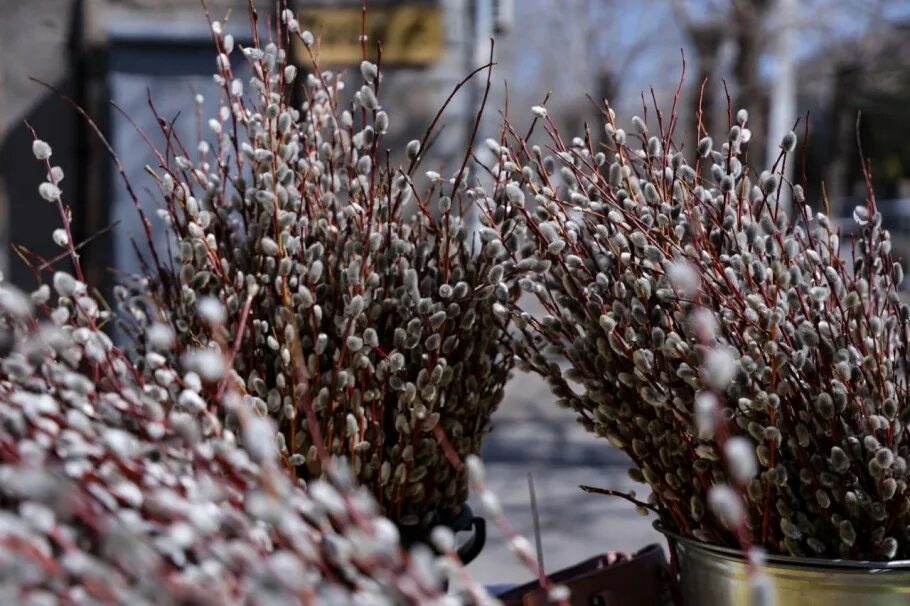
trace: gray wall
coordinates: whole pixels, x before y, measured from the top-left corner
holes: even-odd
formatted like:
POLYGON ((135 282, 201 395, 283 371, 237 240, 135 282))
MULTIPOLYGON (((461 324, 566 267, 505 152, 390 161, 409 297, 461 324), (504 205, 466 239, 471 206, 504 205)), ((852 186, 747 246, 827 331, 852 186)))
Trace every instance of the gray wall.
POLYGON ((77 180, 75 160, 79 154, 76 139, 74 116, 52 91, 30 80, 30 76, 52 85, 68 96, 76 94, 69 64, 70 31, 76 3, 71 0, 33 0, 26 2, 3 0, 0 4, 0 54, 4 59, 0 64, 0 271, 19 284, 31 286, 35 283, 30 273, 10 249, 10 243, 20 244, 48 256, 58 253, 50 240, 51 229, 60 222, 55 208, 37 196, 37 187, 47 173, 31 154, 31 137, 23 122, 28 121, 43 138, 53 142, 54 160, 67 174, 64 184, 69 187, 77 180))

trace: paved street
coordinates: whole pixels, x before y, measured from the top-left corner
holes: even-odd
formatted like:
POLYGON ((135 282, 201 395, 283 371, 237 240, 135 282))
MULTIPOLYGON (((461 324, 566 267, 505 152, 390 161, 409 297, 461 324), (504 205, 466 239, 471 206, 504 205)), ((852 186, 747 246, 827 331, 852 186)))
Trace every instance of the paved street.
MULTIPOLYGON (((571 412, 557 408, 546 385, 534 377, 516 373, 508 387, 505 400, 493 419, 494 428, 484 448, 488 486, 500 497, 505 513, 514 528, 534 544, 526 474, 533 472, 540 516, 546 571, 554 571, 608 550, 633 551, 653 542, 662 542, 660 535, 651 528, 651 519, 640 516, 630 504, 621 499, 584 493, 577 487, 582 484, 626 490, 636 490, 641 498, 647 495, 647 488, 628 479, 626 458, 604 440, 587 433, 575 421, 571 412)), ((510 552, 497 528, 490 526, 488 530, 487 547, 469 567, 478 580, 486 584, 527 582, 532 576, 510 552)))

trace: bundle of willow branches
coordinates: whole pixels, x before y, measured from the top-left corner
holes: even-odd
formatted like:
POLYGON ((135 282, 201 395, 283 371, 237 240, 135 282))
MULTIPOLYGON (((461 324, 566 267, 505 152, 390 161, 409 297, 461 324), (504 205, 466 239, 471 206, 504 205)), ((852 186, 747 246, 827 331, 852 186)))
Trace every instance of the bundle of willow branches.
POLYGON ((903 276, 870 186, 866 202, 854 210, 855 234, 846 239, 826 214, 813 214, 800 185, 786 182, 784 167, 792 160, 798 137, 792 132, 783 137, 779 158, 769 170, 757 171, 748 164, 749 133, 746 112, 740 110, 720 143, 701 132, 698 144, 684 151, 674 142, 675 110, 669 122, 657 111, 657 130, 635 116, 630 134, 620 128, 611 109, 604 107, 606 144, 598 144, 590 134, 569 140, 562 137, 542 107, 533 110, 547 132, 547 148, 536 147, 507 123, 499 142, 489 142, 498 153, 493 194, 483 201, 485 228, 509 245, 512 258, 504 270, 544 311, 502 300, 515 316, 519 358, 548 381, 560 404, 576 411, 581 424, 621 448, 634 463, 632 478, 649 484, 653 495, 639 506, 656 510, 664 526, 685 536, 720 544, 756 543, 774 553, 874 559, 910 558, 910 503, 907 492, 908 421, 907 348, 909 311, 897 294, 903 276), (783 193, 792 198, 793 210, 787 213, 780 202, 783 193), (551 354, 565 356, 565 370, 551 354))
POLYGON ((213 22, 213 37, 219 51, 215 80, 220 86, 220 111, 208 121, 209 135, 189 146, 168 130, 168 149, 157 153, 159 166, 149 169, 159 189, 161 211, 177 244, 172 265, 161 256, 147 259, 151 274, 125 300, 142 351, 152 324, 146 307, 164 314, 156 320, 173 328, 179 350, 212 343, 207 324, 197 313, 197 303, 206 296, 225 302, 224 337, 231 342, 230 382, 255 408, 277 421, 276 439, 288 470, 307 480, 321 475, 323 454, 346 455, 359 482, 371 488, 387 514, 402 525, 457 512, 467 498, 466 477, 459 461, 478 450, 513 363, 508 348, 507 319, 494 314, 493 297, 501 282, 506 248, 498 241, 472 239, 460 216, 467 202, 464 168, 451 179, 416 173, 431 131, 394 155, 383 146, 390 119, 378 100, 382 73, 376 65, 364 60, 360 70, 362 81, 345 110, 342 75, 321 70, 313 53, 310 73, 301 79, 288 57, 292 42, 311 50, 313 35, 300 29, 291 11, 285 11, 273 41, 235 50, 233 39, 213 22), (253 77, 245 81, 235 76, 230 58, 241 52, 253 77), (391 163, 401 155, 404 166, 391 163))
POLYGON ((64 224, 53 235, 77 273, 57 272, 29 296, 0 280, 0 601, 9 604, 334 604, 485 604, 490 599, 460 566, 451 532, 441 528, 433 534, 438 557, 422 544, 404 553, 396 525, 383 516, 369 490, 356 485, 344 461, 326 462, 326 477, 302 486, 281 467, 273 422, 260 414, 226 380, 228 342, 222 338, 224 309, 212 299, 200 300, 198 310, 214 340, 212 347, 179 347, 173 329, 157 321, 148 324, 145 358, 138 365, 103 332, 111 318, 84 280, 60 186, 62 171, 51 164, 51 147, 38 139, 33 151, 47 165, 48 179, 38 192, 59 209, 64 224), (459 589, 446 595, 441 588, 445 578, 459 581, 459 589), (235 431, 222 425, 223 418, 232 418, 235 431), (225 386, 217 398, 211 394, 217 385, 225 386))

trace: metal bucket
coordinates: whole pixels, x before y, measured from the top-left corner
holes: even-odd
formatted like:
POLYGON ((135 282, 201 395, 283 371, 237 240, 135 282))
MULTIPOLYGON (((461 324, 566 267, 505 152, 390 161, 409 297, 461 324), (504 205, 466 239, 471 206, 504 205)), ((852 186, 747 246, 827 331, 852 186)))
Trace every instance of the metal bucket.
MULTIPOLYGON (((769 555, 761 569, 771 583, 776 606, 910 606, 910 560, 882 562, 820 559, 769 555)), ((680 537, 655 525, 667 538, 676 555, 680 573, 680 586, 685 606, 747 606, 751 604, 752 587, 747 566, 739 551, 680 537)))

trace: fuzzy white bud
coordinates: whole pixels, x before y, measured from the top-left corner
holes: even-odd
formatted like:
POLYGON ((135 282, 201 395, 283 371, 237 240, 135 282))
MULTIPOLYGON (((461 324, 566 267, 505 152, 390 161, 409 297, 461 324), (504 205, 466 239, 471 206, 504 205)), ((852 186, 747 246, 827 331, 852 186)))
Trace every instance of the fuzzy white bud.
POLYGON ((199 377, 208 382, 214 382, 220 380, 224 374, 226 365, 223 357, 220 352, 209 349, 194 349, 184 354, 182 358, 182 362, 186 369, 197 373, 199 377))
POLYGON ((548 593, 548 600, 553 603, 566 602, 570 597, 571 593, 567 585, 560 584, 552 586, 548 593))
POLYGON ((416 159, 419 154, 421 149, 421 145, 419 140, 411 140, 406 147, 406 151, 408 158, 412 160, 416 159))
POLYGON ((360 63, 360 70, 363 78, 365 82, 372 84, 376 79, 378 75, 378 67, 373 63, 365 60, 360 63))
POLYGON ((44 182, 39 187, 39 195, 45 200, 49 202, 57 202, 60 198, 62 193, 59 187, 52 183, 48 182, 44 182))
POLYGON ((708 496, 708 504, 711 510, 728 529, 734 529, 740 526, 744 519, 744 509, 742 501, 740 497, 733 489, 726 485, 713 485, 709 491, 708 496))
POLYGON ((147 334, 149 346, 159 351, 165 351, 170 349, 174 346, 175 338, 174 332, 169 326, 160 323, 156 323, 149 328, 147 334))
POLYGON ((59 228, 53 231, 52 236, 53 240, 58 246, 63 247, 68 246, 69 242, 69 238, 65 229, 59 228))
POLYGON ((712 340, 716 338, 718 327, 717 321, 715 315, 710 311, 704 308, 698 308, 692 312, 690 321, 694 330, 697 332, 700 339, 708 340, 712 340))
POLYGON ((266 417, 250 416, 243 424, 243 441, 245 448, 252 459, 258 462, 273 460, 277 457, 278 452, 273 438, 274 432, 271 424, 266 417))
POLYGON ((702 377, 706 384, 713 389, 721 392, 725 390, 734 376, 737 366, 733 351, 729 346, 719 346, 710 350, 706 356, 702 368, 702 377))
POLYGON ((293 65, 287 65, 284 70, 284 78, 287 83, 292 83, 296 78, 297 72, 297 68, 293 65))
POLYGON ((11 316, 21 319, 27 318, 31 311, 31 299, 15 288, 2 283, 0 283, 0 311, 11 316))
POLYGON ((366 109, 371 111, 379 109, 379 103, 373 88, 365 84, 359 91, 362 106, 366 109))
POLYGON ((445 526, 438 526, 432 529, 430 538, 433 545, 440 553, 448 553, 453 551, 455 547, 455 536, 451 529, 445 526))
POLYGON ((44 141, 39 139, 35 139, 32 144, 32 151, 37 160, 47 160, 52 154, 52 150, 50 145, 44 141))
POLYGON ((208 296, 200 299, 197 305, 197 311, 201 319, 210 325, 215 326, 219 326, 224 324, 226 320, 226 311, 224 305, 218 299, 208 296))
POLYGON ((52 166, 47 176, 48 181, 54 184, 54 185, 58 185, 64 178, 64 173, 61 167, 57 166, 52 166))
POLYGON ((516 535, 509 539, 509 548, 522 559, 535 558, 534 551, 529 541, 524 537, 520 535, 516 535))
POLYGON ((467 455, 465 459, 465 464, 467 471, 469 482, 473 485, 482 485, 484 481, 485 475, 484 467, 481 459, 476 455, 467 455))
POLYGON ((494 493, 484 490, 480 496, 481 504, 486 514, 494 518, 498 518, 502 513, 502 506, 498 498, 494 493))
POLYGON ((797 137, 793 131, 790 131, 783 136, 780 146, 786 153, 790 154, 795 150, 797 142, 797 137))
POLYGON ((70 297, 74 295, 77 288, 77 282, 71 275, 65 272, 58 271, 54 274, 53 279, 54 288, 60 296, 70 297))
POLYGON ((701 285, 701 278, 697 269, 688 260, 675 260, 667 268, 667 276, 672 286, 684 297, 693 297, 697 295, 701 285))
POLYGON ((757 474, 757 462, 755 456, 755 450, 753 444, 746 438, 737 436, 729 439, 724 446, 724 451, 730 473, 734 480, 743 486, 757 474))
POLYGON ((697 431, 700 438, 705 439, 712 437, 717 423, 718 405, 717 399, 711 392, 703 391, 696 395, 694 403, 694 418, 697 431))

